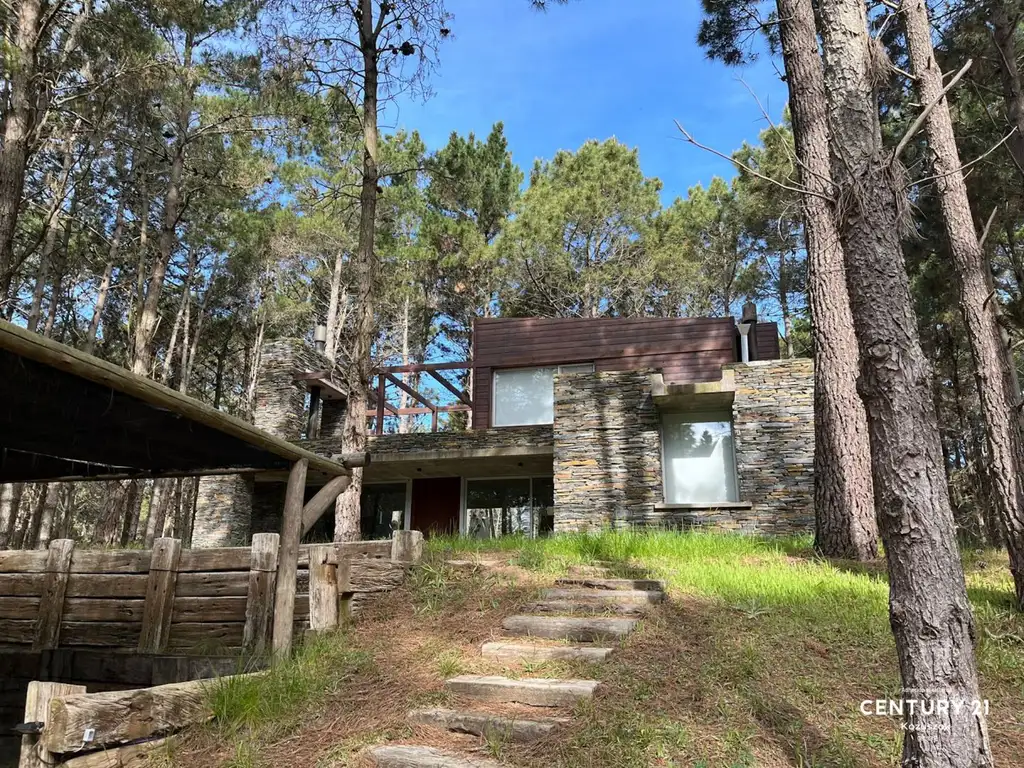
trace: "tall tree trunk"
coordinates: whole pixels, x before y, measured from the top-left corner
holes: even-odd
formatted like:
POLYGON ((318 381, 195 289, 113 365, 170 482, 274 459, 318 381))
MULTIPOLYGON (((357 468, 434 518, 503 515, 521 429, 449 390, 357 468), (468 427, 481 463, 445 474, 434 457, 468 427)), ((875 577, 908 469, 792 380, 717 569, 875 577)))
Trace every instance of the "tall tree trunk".
POLYGON ((816 550, 827 556, 863 560, 877 557, 878 534, 873 499, 867 420, 856 387, 858 349, 847 290, 843 253, 831 200, 834 194, 829 158, 825 87, 811 0, 778 0, 780 28, 801 181, 807 193, 802 195, 807 253, 809 306, 811 313, 815 370, 814 389, 816 550))
POLYGON ((132 539, 132 532, 137 526, 141 507, 142 499, 138 480, 133 479, 129 481, 128 487, 125 493, 124 510, 124 516, 121 524, 119 542, 122 547, 127 546, 132 539))
POLYGON ((14 21, 14 49, 9 57, 9 108, 5 116, 3 143, 0 149, 0 305, 4 304, 10 291, 14 273, 14 241, 23 189, 31 136, 36 118, 36 108, 38 39, 41 22, 41 0, 21 0, 17 5, 16 17, 14 21))
POLYGON ((182 187, 189 128, 195 92, 195 83, 191 69, 195 36, 190 32, 186 35, 183 54, 182 77, 183 93, 176 126, 177 134, 164 199, 164 208, 156 256, 151 267, 149 279, 135 333, 134 348, 133 372, 140 375, 150 376, 153 364, 153 344, 159 320, 159 303, 168 266, 178 242, 177 227, 182 210, 182 187))
POLYGON ((821 0, 819 16, 833 151, 833 178, 839 187, 837 199, 842 201, 840 226, 854 325, 861 353, 858 389, 867 409, 876 511, 888 565, 890 589, 889 610, 905 698, 931 702, 931 713, 919 707, 907 712, 903 746, 903 766, 972 768, 992 765, 985 714, 971 706, 980 699, 974 651, 975 628, 956 540, 930 388, 930 367, 922 349, 901 250, 899 216, 907 201, 891 156, 883 149, 865 7, 861 0, 821 0), (951 705, 948 710, 934 704, 944 701, 951 705))
POLYGON ((1007 122, 1015 131, 1008 139, 1007 146, 1019 174, 1024 178, 1024 94, 1017 59, 1015 40, 1020 19, 1020 13, 1016 2, 1012 3, 1008 0, 992 0, 990 14, 994 41, 997 52, 996 60, 999 71, 1007 122))
POLYGON ((341 333, 341 315, 340 306, 342 295, 342 275, 344 264, 344 252, 339 248, 336 253, 332 274, 328 310, 325 323, 327 332, 325 346, 325 356, 332 361, 336 361, 338 345, 341 333))
MULTIPOLYGON (((160 381, 165 385, 169 384, 179 331, 182 327, 183 319, 188 309, 190 294, 190 287, 194 265, 195 250, 190 248, 188 254, 188 259, 182 287, 182 293, 171 334, 168 343, 164 358, 160 381)), ((185 344, 187 348, 187 339, 185 344)))
POLYGON ((119 203, 114 228, 109 247, 107 261, 93 308, 93 312, 83 349, 88 354, 93 354, 95 347, 103 311, 108 295, 112 279, 113 266, 117 260, 124 231, 124 205, 123 197, 119 203))
POLYGON ((1003 342, 996 309, 997 297, 990 295, 988 267, 974 226, 947 99, 943 95, 943 76, 935 60, 931 39, 931 25, 925 0, 906 0, 902 5, 906 36, 913 70, 922 104, 935 106, 927 114, 924 124, 933 158, 935 182, 949 246, 958 280, 960 305, 971 350, 989 454, 993 497, 1003 529, 1015 587, 1018 610, 1024 610, 1024 436, 1013 385, 1009 352, 1003 342))
POLYGON ((42 314, 42 307, 49 275, 54 257, 60 219, 60 214, 58 209, 45 225, 47 229, 36 275, 30 307, 26 322, 27 329, 33 332, 37 330, 42 314))
POLYGON ((45 549, 48 545, 53 524, 53 520, 56 510, 56 502, 50 497, 50 483, 40 483, 36 505, 30 525, 28 535, 24 544, 25 548, 45 549))
POLYGON ((0 486, 0 550, 11 546, 15 537, 21 504, 25 487, 25 483, 13 483, 0 486))
MULTIPOLYGON (((377 156, 378 130, 378 72, 377 32, 373 17, 374 3, 370 0, 359 0, 360 15, 359 20, 360 42, 363 58, 363 102, 362 107, 363 157, 358 244, 356 320, 349 371, 349 397, 343 433, 343 451, 358 452, 365 450, 367 433, 366 412, 367 392, 372 372, 372 346, 375 334, 375 296, 379 267, 374 247, 378 175, 377 156)), ((352 481, 336 502, 335 541, 359 540, 360 535, 360 504, 363 470, 357 468, 352 470, 352 481)))

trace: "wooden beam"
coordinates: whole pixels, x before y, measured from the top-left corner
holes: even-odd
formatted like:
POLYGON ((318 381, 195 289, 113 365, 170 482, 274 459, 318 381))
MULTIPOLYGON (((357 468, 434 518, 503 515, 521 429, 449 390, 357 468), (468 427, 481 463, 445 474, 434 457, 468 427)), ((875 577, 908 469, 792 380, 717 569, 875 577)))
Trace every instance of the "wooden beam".
MULTIPOLYGON (((439 413, 464 412, 471 412, 472 408, 469 406, 461 405, 451 405, 445 406, 439 405, 434 408, 399 408, 393 410, 393 415, 399 416, 404 415, 421 415, 433 413, 435 410, 439 413)), ((373 418, 372 414, 367 418, 373 418)))
POLYGON ((301 538, 303 502, 306 476, 309 463, 306 459, 301 459, 294 464, 290 473, 286 490, 276 588, 272 644, 274 655, 280 658, 285 657, 290 653, 292 642, 299 542, 301 538))
POLYGON ((0 347, 18 355, 135 397, 156 408, 162 408, 224 433, 283 458, 293 461, 305 459, 313 469, 332 475, 347 474, 345 468, 325 458, 261 430, 239 418, 229 415, 195 399, 107 362, 4 321, 0 321, 0 347))
POLYGON ((399 366, 387 366, 377 368, 375 372, 386 373, 404 373, 427 372, 434 370, 453 370, 471 368, 473 364, 471 361, 462 361, 460 362, 421 364, 415 364, 399 366))
POLYGON ((318 491, 314 497, 303 506, 302 513, 302 535, 306 534, 334 502, 339 495, 347 488, 350 482, 350 476, 341 476, 332 479, 318 491))
POLYGON ((175 747, 180 740, 180 736, 169 736, 154 740, 86 754, 61 763, 62 768, 143 768, 166 764, 175 747))
POLYGON ((305 383, 309 385, 311 389, 315 385, 327 391, 334 399, 347 399, 348 395, 347 391, 343 390, 334 380, 333 376, 327 371, 316 371, 318 372, 294 374, 293 383, 305 383))
POLYGON ((464 404, 468 406, 472 406, 472 402, 468 394, 464 391, 459 389, 453 385, 436 370, 431 369, 426 372, 454 395, 464 404))
POLYGON ((436 406, 427 398, 392 374, 386 372, 385 376, 389 381, 397 386, 416 400, 432 410, 436 406))
POLYGON ((170 635, 178 566, 181 550, 181 541, 174 538, 159 538, 154 541, 149 570, 142 624, 137 650, 141 653, 155 654, 161 653, 166 649, 170 635))
POLYGON ((74 547, 74 541, 70 539, 58 539, 50 542, 47 555, 46 572, 39 607, 32 649, 36 651, 57 649, 59 643, 59 636, 66 591, 74 547))
MULTIPOLYGON (((33 681, 29 683, 25 702, 24 723, 43 723, 42 735, 50 725, 50 703, 57 697, 74 694, 85 693, 86 686, 58 683, 33 681)), ((17 768, 41 768, 56 765, 56 756, 42 744, 41 735, 35 734, 22 736, 20 757, 17 768)))
POLYGON ((250 567, 243 637, 243 654, 248 657, 259 657, 265 653, 272 639, 273 613, 276 594, 275 588, 279 561, 279 534, 271 533, 253 534, 250 558, 250 567))

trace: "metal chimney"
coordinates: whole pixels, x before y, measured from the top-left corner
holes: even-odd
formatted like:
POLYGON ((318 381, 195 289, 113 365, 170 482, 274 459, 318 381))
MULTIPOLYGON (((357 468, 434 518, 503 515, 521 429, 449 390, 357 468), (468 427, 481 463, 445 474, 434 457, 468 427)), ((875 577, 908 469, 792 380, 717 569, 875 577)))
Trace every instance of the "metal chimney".
POLYGON ((315 351, 322 354, 325 352, 327 335, 327 327, 323 324, 319 324, 315 327, 314 336, 314 347, 315 351))

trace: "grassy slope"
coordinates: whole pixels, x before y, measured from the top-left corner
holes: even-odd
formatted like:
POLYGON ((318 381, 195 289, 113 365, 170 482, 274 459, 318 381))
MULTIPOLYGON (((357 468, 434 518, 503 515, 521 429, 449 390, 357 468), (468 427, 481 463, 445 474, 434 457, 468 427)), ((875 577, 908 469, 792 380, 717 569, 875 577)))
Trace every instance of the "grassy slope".
MULTIPOLYGON (((900 734, 891 720, 860 715, 859 702, 895 694, 899 686, 886 610, 885 566, 832 563, 813 558, 807 541, 653 532, 482 542, 459 539, 430 541, 429 564, 419 572, 409 593, 396 593, 368 611, 352 634, 315 644, 298 662, 320 672, 292 676, 307 683, 279 683, 276 695, 225 695, 219 724, 190 743, 178 764, 277 765, 349 765, 360 745, 394 739, 465 748, 467 740, 411 731, 401 720, 407 706, 452 702, 441 689, 443 678, 459 672, 485 672, 541 676, 597 674, 605 683, 594 703, 578 708, 573 725, 557 737, 533 746, 484 745, 506 763, 527 766, 875 766, 899 764, 900 734), (499 670, 479 659, 477 644, 495 635, 498 623, 554 576, 598 560, 625 575, 652 575, 666 580, 672 601, 652 614, 612 661, 596 669, 545 665, 499 670), (457 574, 435 564, 470 550, 511 563, 498 573, 457 574), (264 712, 252 702, 280 701, 264 712)), ((1010 580, 1002 553, 975 553, 964 559, 978 624, 978 655, 985 695, 991 700, 990 731, 999 765, 1024 765, 1024 620, 1012 613, 1010 580)))

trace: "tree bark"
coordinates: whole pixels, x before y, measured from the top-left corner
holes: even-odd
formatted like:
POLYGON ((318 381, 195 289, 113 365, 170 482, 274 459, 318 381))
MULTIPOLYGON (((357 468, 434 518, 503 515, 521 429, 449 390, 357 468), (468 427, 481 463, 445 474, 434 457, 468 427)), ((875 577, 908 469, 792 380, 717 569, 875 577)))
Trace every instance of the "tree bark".
POLYGON ((177 227, 182 208, 182 184, 184 176, 186 146, 196 86, 191 69, 194 46, 194 34, 188 33, 185 39, 183 54, 183 88, 182 101, 177 118, 177 134, 164 199, 164 208, 156 256, 152 265, 141 312, 136 329, 134 344, 133 372, 147 377, 151 374, 153 362, 153 343, 159 320, 159 303, 168 266, 178 241, 177 227))
POLYGON ((1009 554, 1018 610, 1024 610, 1024 437, 1013 384, 1012 362, 1003 340, 997 313, 998 297, 990 295, 988 266, 975 229, 947 99, 943 95, 943 76, 935 59, 931 39, 931 25, 925 0, 907 0, 902 4, 906 38, 920 99, 924 105, 936 104, 928 113, 924 124, 933 158, 935 181, 947 239, 958 280, 960 305, 971 350, 989 454, 993 497, 1009 554))
POLYGON ((7 300, 14 274, 14 241, 23 189, 31 135, 35 123, 36 105, 38 50, 42 3, 38 0, 22 0, 18 3, 14 27, 14 50, 10 56, 9 91, 9 108, 5 117, 3 144, 0 148, 0 306, 7 300))
POLYGON ((21 503, 25 486, 24 483, 13 483, 0 486, 0 549, 8 548, 13 542, 17 528, 21 503))
POLYGON ((815 471, 816 549, 825 556, 861 560, 877 557, 878 533, 874 510, 867 420, 856 389, 858 351, 847 289, 843 253, 831 200, 834 193, 829 158, 825 87, 821 61, 818 55, 814 15, 810 0, 777 0, 781 35, 801 182, 807 192, 802 196, 807 253, 809 306, 811 311, 815 372, 815 471))
POLYGON ((972 707, 980 698, 974 651, 975 629, 956 540, 930 388, 930 368, 922 349, 901 250, 899 216, 907 201, 890 154, 883 149, 864 4, 859 0, 821 0, 819 17, 830 125, 832 131, 833 179, 838 184, 839 220, 854 325, 861 355, 858 388, 866 407, 871 449, 876 512, 888 562, 890 590, 890 618, 899 662, 904 698, 930 702, 931 712, 916 708, 906 714, 902 764, 922 768, 991 766, 992 760, 984 712, 972 707), (943 700, 950 705, 947 710, 935 704, 943 700))
POLYGON ((122 199, 119 203, 113 232, 109 248, 107 261, 95 301, 91 320, 83 350, 88 354, 93 354, 95 347, 103 311, 105 306, 111 284, 113 268, 118 256, 124 229, 124 204, 122 199))
MULTIPOLYGON (((359 35, 363 61, 363 100, 362 109, 363 149, 358 246, 356 320, 348 378, 349 396, 342 441, 344 453, 365 451, 367 432, 366 413, 367 391, 372 373, 372 346, 375 334, 375 296, 379 268, 375 251, 375 223, 379 176, 377 161, 378 123, 378 62, 377 40, 379 24, 376 29, 373 17, 374 3, 370 0, 360 0, 359 35)), ((352 471, 352 481, 336 502, 335 541, 359 540, 360 535, 360 504, 363 469, 357 468, 352 471)))

